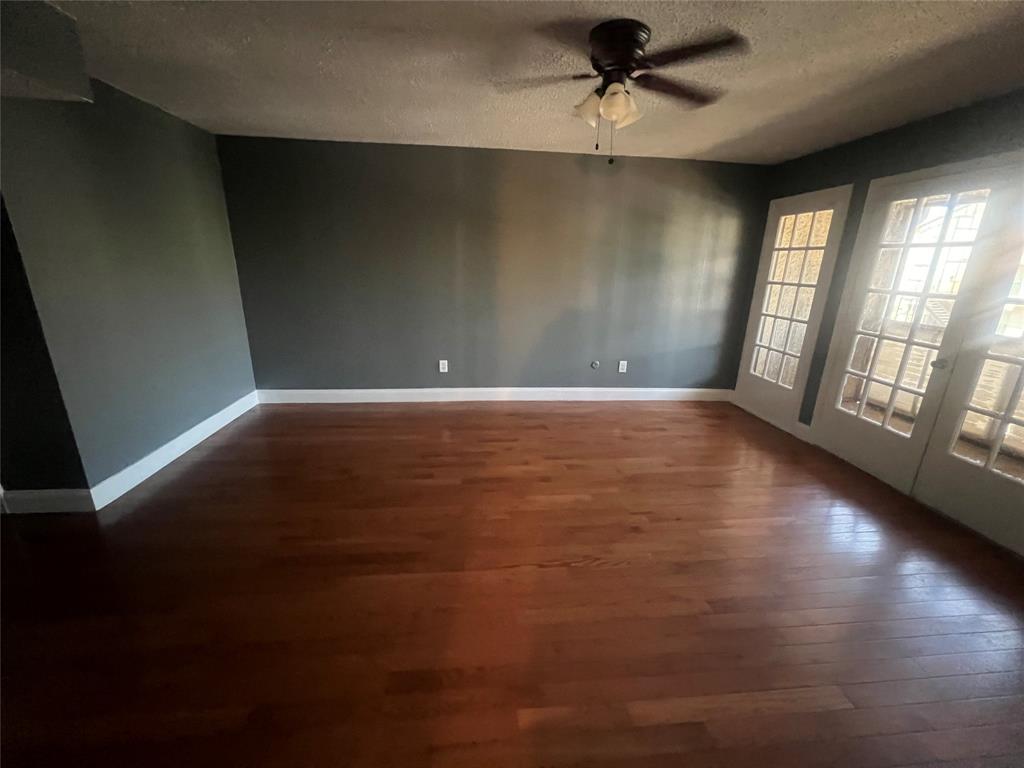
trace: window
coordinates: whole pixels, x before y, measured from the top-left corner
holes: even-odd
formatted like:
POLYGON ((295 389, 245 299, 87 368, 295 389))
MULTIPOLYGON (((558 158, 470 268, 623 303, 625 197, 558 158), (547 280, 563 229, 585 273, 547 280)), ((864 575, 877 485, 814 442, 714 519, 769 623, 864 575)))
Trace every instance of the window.
POLYGON ((996 332, 985 357, 980 364, 970 398, 962 412, 957 432, 950 449, 953 455, 965 461, 1024 482, 1024 334, 1024 253, 1022 253, 1012 286, 1002 309, 996 332))
POLYGON ((987 189, 892 201, 890 205, 853 339, 852 348, 836 407, 903 436, 911 436, 925 391, 977 237, 989 193, 987 189))
POLYGON ((807 328, 833 215, 832 208, 782 216, 779 220, 751 364, 753 374, 788 389, 793 389, 807 328))

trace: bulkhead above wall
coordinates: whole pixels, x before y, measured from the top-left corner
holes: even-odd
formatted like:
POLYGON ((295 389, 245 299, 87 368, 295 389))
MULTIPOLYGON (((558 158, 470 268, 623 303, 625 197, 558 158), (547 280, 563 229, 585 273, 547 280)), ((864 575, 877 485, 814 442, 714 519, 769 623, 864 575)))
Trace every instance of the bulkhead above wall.
POLYGON ((51 5, 40 0, 0 3, 0 60, 2 64, 2 79, 0 83, 0 95, 7 97, 67 101, 93 101, 93 96, 76 22, 72 17, 51 5))

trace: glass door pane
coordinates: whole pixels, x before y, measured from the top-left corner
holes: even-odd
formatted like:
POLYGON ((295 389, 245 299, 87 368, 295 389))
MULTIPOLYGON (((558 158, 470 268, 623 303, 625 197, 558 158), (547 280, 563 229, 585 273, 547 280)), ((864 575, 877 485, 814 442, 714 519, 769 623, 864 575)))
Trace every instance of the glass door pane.
POLYGON ((751 373, 787 389, 793 389, 806 333, 834 211, 830 208, 815 211, 811 210, 783 216, 779 219, 759 322, 759 329, 751 362, 751 373))
POLYGON ((996 473, 1024 484, 1024 364, 1024 251, 1022 253, 1012 285, 1001 310, 995 334, 982 360, 976 365, 969 400, 962 409, 957 430, 949 449, 952 455, 981 469, 996 473))
POLYGON ((932 364, 938 355, 978 234, 990 189, 979 189, 891 201, 880 240, 874 248, 873 264, 855 328, 835 408, 898 435, 912 436, 932 372, 932 364))

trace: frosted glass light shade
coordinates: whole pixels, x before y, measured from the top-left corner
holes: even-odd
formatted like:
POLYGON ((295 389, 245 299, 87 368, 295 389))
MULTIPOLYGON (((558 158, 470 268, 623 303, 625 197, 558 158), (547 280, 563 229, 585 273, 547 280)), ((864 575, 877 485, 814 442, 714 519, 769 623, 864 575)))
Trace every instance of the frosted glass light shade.
POLYGON ((592 127, 596 127, 600 113, 601 97, 593 90, 582 102, 575 107, 575 114, 582 119, 592 127))
POLYGON ((629 104, 629 111, 619 120, 615 124, 616 129, 621 129, 634 123, 643 116, 636 104, 632 95, 627 93, 629 104))
POLYGON ((600 114, 603 119, 616 123, 630 113, 631 98, 621 83, 613 83, 607 87, 603 96, 600 101, 600 114))

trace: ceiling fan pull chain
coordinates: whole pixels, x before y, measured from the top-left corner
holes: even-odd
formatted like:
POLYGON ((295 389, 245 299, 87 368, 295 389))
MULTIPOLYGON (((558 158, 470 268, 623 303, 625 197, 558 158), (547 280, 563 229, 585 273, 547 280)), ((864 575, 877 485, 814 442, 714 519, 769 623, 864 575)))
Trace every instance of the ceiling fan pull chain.
POLYGON ((610 122, 609 158, 608 163, 610 165, 614 163, 614 146, 615 124, 614 122, 610 122))
POLYGON ((595 146, 595 151, 599 151, 600 128, 601 124, 601 118, 599 114, 598 115, 596 125, 597 133, 596 131, 595 146))

